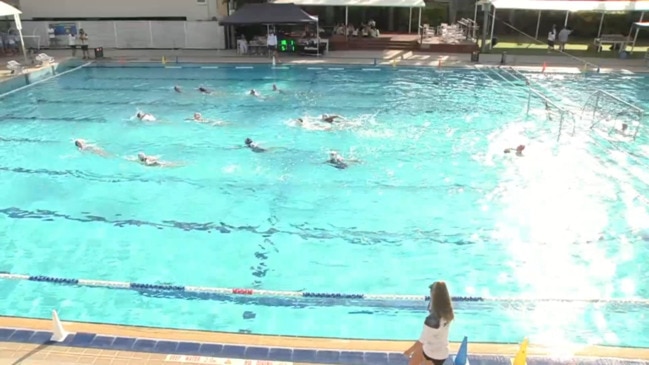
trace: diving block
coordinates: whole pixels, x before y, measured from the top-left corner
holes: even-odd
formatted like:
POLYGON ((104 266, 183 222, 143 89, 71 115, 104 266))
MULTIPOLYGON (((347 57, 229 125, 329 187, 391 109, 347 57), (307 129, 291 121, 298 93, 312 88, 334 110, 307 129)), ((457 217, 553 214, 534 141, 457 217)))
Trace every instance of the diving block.
POLYGON ((13 73, 19 74, 23 73, 24 67, 18 62, 14 60, 9 60, 6 65, 7 69, 11 71, 11 74, 15 74, 13 73))
POLYGON ((33 62, 38 66, 42 66, 51 64, 55 62, 54 58, 44 53, 40 53, 35 57, 33 62))
POLYGON ((527 357, 527 350, 529 343, 529 342, 528 338, 525 338, 522 343, 521 343, 518 351, 513 359, 510 359, 512 365, 527 365, 526 359, 527 357))
POLYGON ((62 323, 59 318, 56 310, 52 311, 53 330, 53 334, 50 340, 52 342, 62 342, 71 334, 65 330, 62 323))

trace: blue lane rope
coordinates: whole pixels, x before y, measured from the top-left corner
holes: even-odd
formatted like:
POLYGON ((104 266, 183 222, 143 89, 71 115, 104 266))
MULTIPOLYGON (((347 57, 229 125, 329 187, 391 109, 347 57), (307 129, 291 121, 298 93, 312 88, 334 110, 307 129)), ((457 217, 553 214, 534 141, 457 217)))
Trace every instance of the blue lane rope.
MULTIPOLYGON (((0 280, 32 281, 64 285, 133 290, 149 290, 167 292, 205 293, 212 294, 281 297, 285 298, 292 297, 315 298, 346 299, 382 301, 428 301, 430 297, 419 295, 362 294, 338 293, 326 293, 314 292, 266 290, 243 288, 230 288, 208 287, 158 284, 97 280, 64 278, 38 275, 13 274, 6 272, 0 272, 0 280)), ((524 303, 551 302, 625 304, 632 304, 649 305, 649 299, 639 298, 547 298, 521 297, 495 297, 473 296, 456 296, 451 298, 455 302, 499 302, 524 303)))

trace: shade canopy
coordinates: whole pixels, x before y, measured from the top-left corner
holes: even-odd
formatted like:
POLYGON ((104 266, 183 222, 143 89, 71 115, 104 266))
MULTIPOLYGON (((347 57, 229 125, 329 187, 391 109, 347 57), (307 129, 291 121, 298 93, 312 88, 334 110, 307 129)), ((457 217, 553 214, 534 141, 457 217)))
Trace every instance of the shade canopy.
POLYGON ((14 7, 4 2, 0 1, 0 16, 13 16, 21 14, 21 11, 14 7))
POLYGON ((390 7, 413 8, 422 8, 426 6, 424 0, 275 0, 274 3, 276 4, 293 3, 302 6, 326 6, 349 7, 390 7))
POLYGON ((634 27, 641 29, 645 29, 649 28, 649 22, 635 22, 634 25, 634 27))
POLYGON ((645 0, 630 1, 620 0, 486 0, 481 3, 491 3, 497 9, 543 10, 568 11, 574 12, 581 11, 609 12, 624 11, 622 12, 639 11, 649 11, 649 1, 645 0))
POLYGON ((318 18, 307 13, 298 6, 292 3, 281 4, 269 3, 257 3, 255 4, 246 4, 231 15, 220 20, 220 24, 227 25, 244 25, 267 24, 291 24, 312 23, 317 22, 318 18))

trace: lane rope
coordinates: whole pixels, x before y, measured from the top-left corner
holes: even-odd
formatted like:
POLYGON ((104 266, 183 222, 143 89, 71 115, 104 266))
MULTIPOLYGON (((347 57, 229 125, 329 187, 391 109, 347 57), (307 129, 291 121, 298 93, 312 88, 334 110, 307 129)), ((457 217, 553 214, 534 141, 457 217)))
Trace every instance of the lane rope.
MULTIPOLYGON (((229 288, 156 284, 99 280, 65 278, 37 275, 14 274, 6 272, 0 272, 0 280, 29 281, 65 285, 141 291, 145 290, 149 291, 172 292, 200 293, 230 295, 243 295, 252 296, 317 298, 382 301, 428 301, 430 297, 421 295, 366 294, 336 293, 311 292, 307 291, 287 291, 241 288, 229 288)), ((451 298, 455 302, 484 302, 517 303, 557 302, 578 303, 629 304, 649 305, 649 299, 639 298, 546 298, 524 297, 497 297, 475 296, 456 296, 451 298)))

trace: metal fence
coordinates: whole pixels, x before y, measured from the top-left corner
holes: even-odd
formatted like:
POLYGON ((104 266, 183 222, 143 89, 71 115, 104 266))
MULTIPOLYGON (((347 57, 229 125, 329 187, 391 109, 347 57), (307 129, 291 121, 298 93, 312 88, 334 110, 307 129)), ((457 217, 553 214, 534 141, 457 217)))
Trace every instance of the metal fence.
MULTIPOLYGON (((126 49, 169 49, 173 48, 190 49, 225 49, 225 35, 224 28, 216 21, 85 21, 73 22, 69 23, 75 23, 78 29, 84 29, 89 36, 89 46, 126 49)), ((50 39, 48 35, 49 22, 43 21, 23 21, 23 33, 25 37, 25 46, 30 47, 64 47, 68 45, 68 40, 66 36, 60 36, 50 39)))

